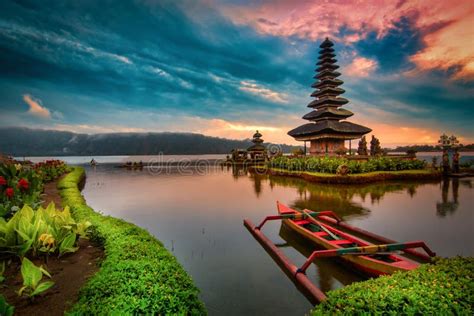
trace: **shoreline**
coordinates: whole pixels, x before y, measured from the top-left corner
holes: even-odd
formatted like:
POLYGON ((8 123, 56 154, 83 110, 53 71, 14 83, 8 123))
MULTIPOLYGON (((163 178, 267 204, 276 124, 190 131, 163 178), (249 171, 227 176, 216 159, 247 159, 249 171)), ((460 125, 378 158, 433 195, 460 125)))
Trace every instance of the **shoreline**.
POLYGON ((255 172, 259 173, 263 172, 270 175, 277 176, 300 178, 310 182, 333 184, 362 184, 382 181, 403 180, 440 180, 444 177, 441 172, 429 170, 416 170, 394 171, 379 171, 367 173, 353 174, 342 176, 334 174, 303 171, 291 171, 283 169, 275 168, 254 168, 255 172))
POLYGON ((205 306, 199 299, 199 291, 188 274, 174 256, 153 236, 146 230, 124 220, 100 214, 87 205, 79 188, 84 186, 86 175, 83 167, 73 167, 72 171, 65 176, 57 185, 62 199, 63 206, 69 206, 74 217, 78 220, 88 220, 94 227, 91 239, 100 241, 105 251, 105 256, 97 273, 93 275, 80 290, 79 299, 68 313, 75 314, 113 314, 117 313, 138 314, 148 313, 159 314, 206 314, 205 306))

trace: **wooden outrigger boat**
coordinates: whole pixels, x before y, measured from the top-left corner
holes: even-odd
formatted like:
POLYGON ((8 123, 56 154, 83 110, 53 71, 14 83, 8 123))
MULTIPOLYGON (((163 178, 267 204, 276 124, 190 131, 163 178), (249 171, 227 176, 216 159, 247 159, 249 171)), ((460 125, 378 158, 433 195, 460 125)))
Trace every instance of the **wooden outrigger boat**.
POLYGON ((370 276, 377 276, 402 271, 412 270, 418 267, 419 263, 394 253, 400 251, 417 258, 428 263, 435 254, 423 241, 400 243, 346 224, 334 213, 330 211, 316 212, 305 210, 299 211, 277 202, 278 215, 268 216, 256 227, 250 220, 244 220, 245 226, 307 298, 314 304, 326 299, 325 294, 312 283, 306 276, 306 270, 317 257, 339 257, 359 270, 370 276), (260 231, 263 226, 269 220, 281 220, 291 229, 313 243, 318 249, 313 251, 302 266, 298 268, 260 231), (373 244, 352 235, 356 234, 384 244, 373 244), (414 248, 422 248, 428 255, 415 251, 414 248))
MULTIPOLYGON (((285 205, 277 202, 278 212, 281 215, 293 215, 293 218, 283 219, 283 222, 296 232, 303 236, 317 246, 326 250, 318 252, 314 257, 341 256, 341 258, 369 276, 376 276, 388 274, 392 274, 398 271, 403 271, 412 270, 418 267, 418 263, 391 252, 404 249, 408 246, 418 244, 418 242, 412 243, 397 243, 386 245, 377 245, 371 244, 321 221, 316 220, 318 216, 313 212, 306 210, 300 211, 294 210, 285 205)), ((324 214, 334 217, 337 221, 341 221, 333 212, 324 214)))

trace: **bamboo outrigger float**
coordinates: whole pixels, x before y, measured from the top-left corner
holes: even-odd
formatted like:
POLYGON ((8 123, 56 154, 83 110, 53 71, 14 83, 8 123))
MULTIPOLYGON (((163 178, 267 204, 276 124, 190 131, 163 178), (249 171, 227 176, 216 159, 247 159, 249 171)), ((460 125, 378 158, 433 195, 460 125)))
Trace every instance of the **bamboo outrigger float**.
POLYGON ((395 253, 397 251, 402 251, 425 262, 429 262, 435 254, 425 243, 421 241, 398 243, 386 238, 346 224, 334 213, 330 211, 314 212, 307 210, 297 211, 277 202, 279 215, 267 216, 257 227, 248 219, 244 220, 244 225, 252 234, 311 303, 316 304, 326 299, 325 294, 310 281, 305 274, 307 269, 316 258, 325 257, 339 257, 367 275, 374 276, 393 273, 397 271, 405 271, 412 270, 418 267, 419 263, 410 260, 395 253), (317 247, 324 250, 314 250, 302 266, 298 268, 260 231, 266 222, 272 220, 281 220, 290 228, 313 243, 317 247), (356 234, 385 244, 373 244, 355 237, 351 233, 356 234), (412 250, 415 248, 422 248, 428 255, 412 250))

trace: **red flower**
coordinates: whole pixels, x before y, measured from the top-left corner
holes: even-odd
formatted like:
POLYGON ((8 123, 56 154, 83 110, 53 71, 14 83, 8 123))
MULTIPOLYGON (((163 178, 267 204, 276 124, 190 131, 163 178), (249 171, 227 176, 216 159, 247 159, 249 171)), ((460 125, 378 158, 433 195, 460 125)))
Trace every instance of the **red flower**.
POLYGON ((5 195, 9 198, 12 198, 14 194, 14 192, 13 188, 9 188, 11 187, 7 188, 5 191, 5 195))
POLYGON ((0 176, 0 186, 6 185, 7 183, 6 179, 2 176, 0 176))
POLYGON ((29 188, 29 184, 27 180, 23 178, 21 178, 18 182, 17 187, 21 189, 27 190, 29 188))

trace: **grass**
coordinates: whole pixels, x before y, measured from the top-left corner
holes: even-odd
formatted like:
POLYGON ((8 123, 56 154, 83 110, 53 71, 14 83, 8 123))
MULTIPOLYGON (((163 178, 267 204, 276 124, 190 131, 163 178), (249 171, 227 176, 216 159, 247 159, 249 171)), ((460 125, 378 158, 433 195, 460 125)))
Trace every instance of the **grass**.
POLYGON ((143 314, 182 314, 198 315, 207 314, 204 305, 198 298, 199 291, 194 285, 191 279, 172 254, 157 240, 145 230, 125 221, 112 217, 99 214, 87 205, 78 187, 79 183, 85 178, 84 168, 76 167, 57 184, 64 206, 69 205, 76 220, 89 220, 93 225, 94 231, 91 237, 102 242, 105 252, 105 258, 101 264, 99 272, 93 276, 81 290, 79 300, 68 313, 74 315, 91 315, 118 314, 122 315, 143 314))
POLYGON ((472 315, 474 310, 474 258, 454 257, 456 258, 438 258, 434 264, 424 264, 415 270, 407 272, 399 272, 395 274, 352 284, 341 289, 329 292, 328 299, 313 310, 312 315, 362 314, 407 315, 472 315))

